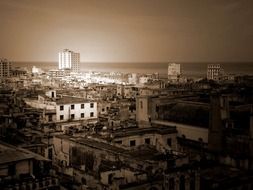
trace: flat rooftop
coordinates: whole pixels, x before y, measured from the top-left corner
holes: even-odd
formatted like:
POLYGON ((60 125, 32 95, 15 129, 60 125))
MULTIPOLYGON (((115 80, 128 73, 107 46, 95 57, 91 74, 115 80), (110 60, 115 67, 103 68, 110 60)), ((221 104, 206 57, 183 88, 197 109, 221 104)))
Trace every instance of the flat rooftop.
POLYGON ((86 103, 93 102, 84 98, 69 96, 63 96, 61 97, 57 97, 56 102, 57 105, 62 104, 71 104, 75 103, 73 104, 80 103, 86 103))
POLYGON ((176 127, 174 126, 165 126, 167 127, 161 126, 156 126, 158 127, 141 128, 135 128, 119 129, 115 131, 112 131, 113 137, 116 138, 122 137, 133 136, 147 134, 162 134, 160 135, 169 134, 177 133, 176 127))
MULTIPOLYGON (((115 146, 108 143, 102 142, 89 138, 75 137, 64 135, 59 135, 54 137, 58 138, 62 138, 77 143, 77 144, 87 146, 96 149, 104 150, 108 152, 110 152, 114 154, 120 154, 126 157, 130 157, 136 160, 148 161, 149 160, 155 161, 162 160, 166 160, 165 155, 156 150, 154 147, 150 146, 142 146, 134 147, 136 148, 130 150, 115 146)), ((172 154, 170 156, 171 159, 176 158, 179 156, 172 154)))

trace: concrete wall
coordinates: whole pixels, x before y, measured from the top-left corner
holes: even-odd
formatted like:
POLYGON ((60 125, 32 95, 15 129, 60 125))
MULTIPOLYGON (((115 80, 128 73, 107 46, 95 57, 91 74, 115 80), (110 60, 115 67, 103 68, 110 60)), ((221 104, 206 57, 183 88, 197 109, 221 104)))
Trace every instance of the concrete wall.
POLYGON ((161 121, 156 120, 151 122, 155 124, 160 124, 166 126, 176 126, 177 132, 178 130, 178 135, 179 137, 183 137, 183 134, 185 138, 188 139, 196 141, 199 141, 200 139, 201 138, 204 143, 208 143, 208 130, 207 128, 203 128, 189 125, 186 125, 178 123, 173 122, 161 121))
POLYGON ((130 147, 130 141, 135 141, 135 146, 132 147, 134 147, 146 144, 145 143, 145 139, 150 139, 150 145, 152 145, 156 146, 157 149, 162 151, 164 148, 167 149, 174 149, 175 151, 177 144, 176 133, 174 134, 167 134, 163 135, 159 134, 146 134, 130 136, 123 137, 117 138, 114 139, 113 142, 116 143, 120 141, 122 141, 121 145, 125 147, 130 147), (167 139, 171 139, 171 145, 170 147, 167 143, 167 139))
POLYGON ((16 176, 19 176, 21 174, 31 174, 32 172, 32 166, 33 168, 32 160, 22 160, 24 161, 20 161, 16 163, 15 162, 11 163, 7 163, 5 164, 0 166, 0 176, 9 176, 8 171, 8 166, 12 164, 16 165, 15 166, 16 172, 16 176))
POLYGON ((137 97, 136 100, 136 120, 138 123, 145 122, 143 123, 148 122, 149 122, 149 110, 148 97, 137 97))

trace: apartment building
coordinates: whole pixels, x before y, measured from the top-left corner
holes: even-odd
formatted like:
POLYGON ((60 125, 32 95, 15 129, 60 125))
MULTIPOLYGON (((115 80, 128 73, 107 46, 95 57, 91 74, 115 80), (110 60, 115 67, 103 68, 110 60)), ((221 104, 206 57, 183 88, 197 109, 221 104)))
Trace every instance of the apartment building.
POLYGON ((11 62, 10 62, 6 59, 1 59, 0 62, 0 78, 5 77, 10 77, 11 75, 11 62))
POLYGON ((59 68, 60 70, 65 69, 63 70, 68 69, 69 69, 74 72, 78 73, 79 71, 80 57, 80 53, 76 53, 67 49, 65 49, 61 52, 59 52, 59 60, 58 65, 59 63, 59 68))
POLYGON ((222 69, 220 64, 208 64, 207 69, 207 79, 210 80, 220 80, 222 72, 222 69))

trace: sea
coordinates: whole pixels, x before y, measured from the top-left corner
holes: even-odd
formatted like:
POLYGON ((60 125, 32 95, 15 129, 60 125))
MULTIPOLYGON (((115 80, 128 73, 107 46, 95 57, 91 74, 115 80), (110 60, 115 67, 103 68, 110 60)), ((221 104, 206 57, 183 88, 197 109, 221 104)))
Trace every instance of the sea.
MULTIPOLYGON (((134 73, 147 74, 158 73, 160 77, 166 77, 167 73, 168 66, 168 62, 80 62, 80 71, 83 72, 91 71, 108 72, 134 73)), ((182 75, 188 77, 206 77, 207 64, 220 64, 226 74, 243 75, 253 75, 253 62, 195 62, 175 62, 180 63, 182 75)), ((25 68, 31 70, 33 66, 40 68, 46 71, 58 68, 58 62, 13 62, 13 66, 16 67, 25 68)))

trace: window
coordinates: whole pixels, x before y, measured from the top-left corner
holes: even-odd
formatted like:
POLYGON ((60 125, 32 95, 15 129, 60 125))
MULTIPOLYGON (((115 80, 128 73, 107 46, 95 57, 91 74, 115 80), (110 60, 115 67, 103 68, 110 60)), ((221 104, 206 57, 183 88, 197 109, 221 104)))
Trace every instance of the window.
POLYGON ((140 106, 141 110, 143 107, 143 103, 144 102, 140 101, 140 106))
POLYGON ((75 118, 75 114, 71 114, 71 119, 74 119, 75 118))
POLYGON ((11 176, 15 175, 16 173, 16 165, 15 164, 12 164, 8 165, 8 175, 11 176))
POLYGON ((181 190, 185 190, 185 177, 183 176, 180 177, 179 189, 181 190))
POLYGON ((52 148, 49 148, 48 151, 48 157, 51 161, 52 160, 53 152, 52 153, 52 148))
POLYGON ((195 177, 195 173, 192 173, 190 176, 190 190, 195 190, 195 179, 196 181, 195 177))
POLYGON ((60 120, 64 120, 64 115, 60 115, 60 120))
POLYGON ((84 113, 81 113, 81 118, 84 118, 84 113))
POLYGON ((106 111, 104 110, 106 109, 102 108, 102 112, 106 111))
POLYGON ((169 181, 169 190, 174 190, 175 188, 175 183, 174 178, 170 178, 169 181))
POLYGON ((135 140, 130 140, 130 146, 135 146, 136 144, 135 140))
POLYGON ((120 144, 122 144, 122 140, 117 140, 119 141, 115 141, 115 143, 120 144))
POLYGON ((90 117, 94 117, 94 112, 90 112, 90 117))
POLYGON ((94 103, 90 103, 90 108, 93 108, 94 107, 94 103))
POLYGON ((75 107, 74 105, 71 105, 71 108, 72 110, 76 108, 75 107))
POLYGON ((150 138, 145 138, 145 144, 150 144, 150 138))
POLYGON ((167 141, 167 145, 170 146, 171 146, 171 141, 172 143, 171 138, 168 138, 167 141))
POLYGON ((61 112, 63 109, 64 111, 64 106, 62 104, 60 107, 61 112))
POLYGON ((81 109, 84 109, 84 104, 81 104, 81 109))

